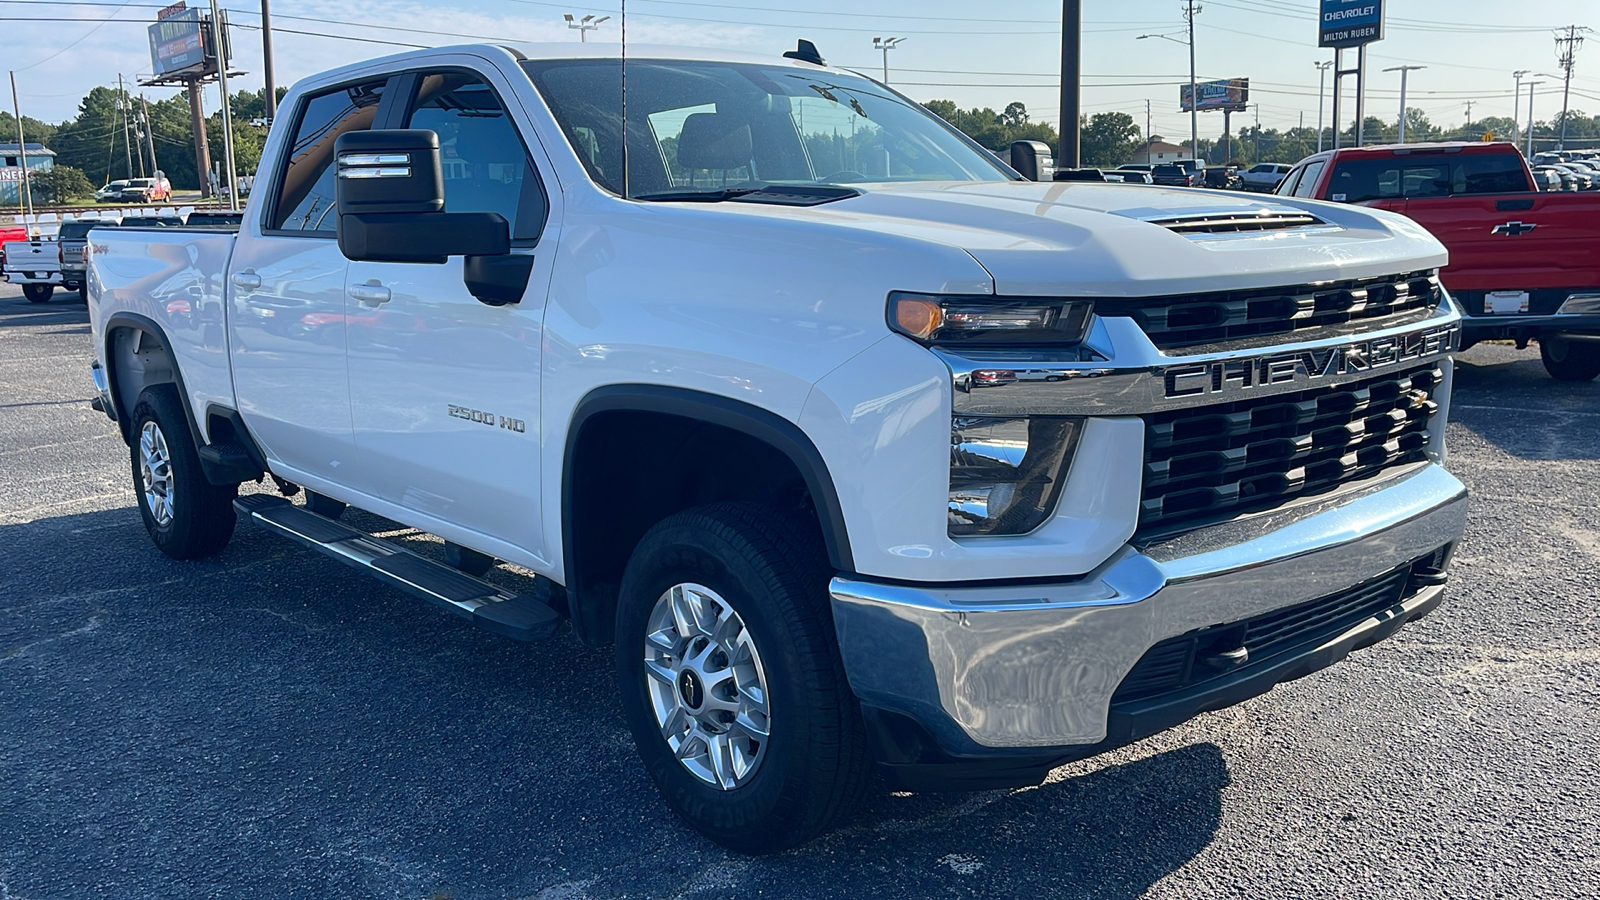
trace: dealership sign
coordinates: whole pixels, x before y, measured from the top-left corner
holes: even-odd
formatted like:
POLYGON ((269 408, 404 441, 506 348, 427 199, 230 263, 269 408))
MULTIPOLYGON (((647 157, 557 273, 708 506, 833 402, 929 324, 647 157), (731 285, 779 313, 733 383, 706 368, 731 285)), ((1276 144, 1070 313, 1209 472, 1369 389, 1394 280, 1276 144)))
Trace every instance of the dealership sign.
POLYGON ((0 182, 21 182, 23 179, 23 169, 20 167, 0 167, 0 182))
POLYGON ((1202 82, 1193 87, 1199 98, 1198 103, 1193 101, 1189 84, 1180 87, 1180 106, 1182 111, 1212 111, 1216 110, 1241 111, 1246 108, 1249 98, 1249 78, 1237 78, 1236 79, 1202 82))
POLYGON ((1326 48, 1341 48, 1354 47, 1381 40, 1383 36, 1383 0, 1320 0, 1319 37, 1319 46, 1326 48))

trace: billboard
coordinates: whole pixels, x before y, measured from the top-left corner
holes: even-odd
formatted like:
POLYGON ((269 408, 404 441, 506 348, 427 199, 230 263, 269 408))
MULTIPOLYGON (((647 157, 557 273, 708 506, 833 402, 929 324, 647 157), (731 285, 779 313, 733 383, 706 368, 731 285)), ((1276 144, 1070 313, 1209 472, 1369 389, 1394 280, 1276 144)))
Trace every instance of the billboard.
POLYGON ((148 30, 153 73, 158 78, 189 70, 199 70, 206 62, 205 42, 202 36, 202 21, 199 9, 179 10, 151 25, 148 30))
POLYGON ((1199 83, 1194 86, 1199 98, 1198 103, 1193 102, 1189 85, 1182 85, 1180 89, 1180 109, 1186 113, 1191 110, 1206 111, 1222 110, 1241 111, 1246 108, 1249 98, 1249 78, 1237 78, 1233 79, 1199 83))
POLYGON ((1342 48, 1353 47, 1381 40, 1383 36, 1383 0, 1320 0, 1319 19, 1319 46, 1325 48, 1342 48))

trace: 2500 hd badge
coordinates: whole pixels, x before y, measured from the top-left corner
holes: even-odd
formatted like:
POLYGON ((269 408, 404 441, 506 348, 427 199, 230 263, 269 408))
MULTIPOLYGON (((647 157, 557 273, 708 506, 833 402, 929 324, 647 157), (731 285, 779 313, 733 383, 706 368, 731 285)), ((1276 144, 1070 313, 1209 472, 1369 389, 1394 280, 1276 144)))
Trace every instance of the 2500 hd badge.
POLYGON ((1456 322, 1406 334, 1356 342, 1340 346, 1253 357, 1213 361, 1168 367, 1162 373, 1167 399, 1242 391, 1269 385, 1284 385, 1366 372, 1449 353, 1459 345, 1460 326, 1456 322))

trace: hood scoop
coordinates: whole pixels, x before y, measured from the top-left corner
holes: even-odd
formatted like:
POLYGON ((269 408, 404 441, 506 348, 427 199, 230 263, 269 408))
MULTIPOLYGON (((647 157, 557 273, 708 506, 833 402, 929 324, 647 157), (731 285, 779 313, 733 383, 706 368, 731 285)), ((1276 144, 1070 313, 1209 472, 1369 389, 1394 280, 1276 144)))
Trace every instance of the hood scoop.
POLYGON ((1332 229, 1336 227, 1324 220, 1303 210, 1285 207, 1256 207, 1258 208, 1201 210, 1179 213, 1163 212, 1152 215, 1138 215, 1139 220, 1163 227, 1180 234, 1196 236, 1223 235, 1332 229))

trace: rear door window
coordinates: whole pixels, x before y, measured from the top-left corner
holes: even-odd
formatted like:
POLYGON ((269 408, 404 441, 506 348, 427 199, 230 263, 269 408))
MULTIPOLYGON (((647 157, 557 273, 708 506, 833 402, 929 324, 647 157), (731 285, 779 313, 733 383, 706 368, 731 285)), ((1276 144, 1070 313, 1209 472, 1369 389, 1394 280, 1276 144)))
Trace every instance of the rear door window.
POLYGON ((1297 183, 1292 190, 1292 196, 1310 198, 1314 195, 1320 175, 1326 165, 1324 159, 1307 164, 1297 183))
POLYGON ((292 140, 285 154, 286 158, 268 228, 274 230, 314 233, 329 237, 335 234, 336 217, 334 213, 335 189, 334 146, 339 135, 373 128, 386 81, 376 80, 312 95, 300 103, 292 140))

